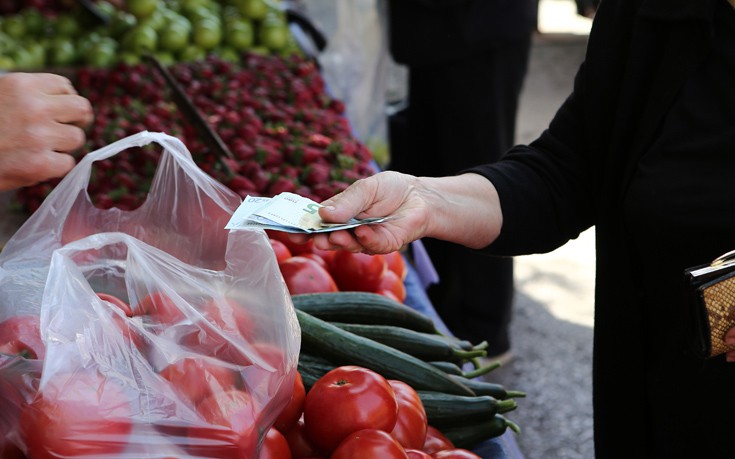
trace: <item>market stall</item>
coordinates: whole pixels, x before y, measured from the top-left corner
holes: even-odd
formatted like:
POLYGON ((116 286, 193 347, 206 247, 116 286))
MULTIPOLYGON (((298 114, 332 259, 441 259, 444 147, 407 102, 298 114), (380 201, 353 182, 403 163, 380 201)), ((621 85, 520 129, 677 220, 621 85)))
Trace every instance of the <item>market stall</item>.
MULTIPOLYGON (((56 67, 92 102, 96 113, 85 147, 77 153, 79 165, 65 178, 26 188, 9 198, 17 215, 25 215, 31 224, 4 228, 2 243, 9 246, 0 253, 5 310, 0 311, 0 323, 24 315, 42 319, 54 345, 34 349, 0 347, 2 382, 12 385, 15 400, 5 390, 1 400, 8 411, 0 418, 0 448, 22 448, 33 459, 51 451, 64 457, 159 457, 162 450, 175 457, 230 457, 234 450, 252 456, 277 415, 287 407, 298 364, 294 335, 277 324, 296 325, 281 295, 358 291, 394 309, 406 304, 445 331, 419 280, 426 265, 393 253, 394 270, 386 256, 359 259, 354 253, 321 254, 312 247, 286 247, 287 253, 277 243, 288 245, 277 231, 267 238, 228 234, 223 224, 246 196, 277 197, 288 192, 319 202, 374 171, 371 151, 355 137, 343 104, 326 90, 317 62, 299 52, 292 35, 284 34, 287 14, 264 4, 266 10, 257 10, 255 0, 220 5, 210 0, 172 2, 179 10, 165 9, 155 0, 130 1, 127 12, 101 1, 67 14, 46 11, 62 6, 40 1, 37 7, 8 13, 0 19, 0 68, 45 70, 56 67), (143 381, 134 388, 134 400, 146 400, 146 405, 125 404, 126 423, 104 416, 83 418, 88 423, 80 428, 71 419, 49 419, 42 405, 52 400, 68 407, 83 405, 96 412, 109 400, 91 406, 84 393, 72 391, 72 396, 51 381, 68 381, 85 387, 102 375, 122 382, 109 390, 125 399, 132 387, 124 381, 143 381), (167 365, 195 357, 209 362, 214 355, 219 366, 196 370, 218 375, 218 390, 210 383, 195 385, 203 390, 183 397, 176 380, 191 381, 189 370, 167 365), (73 425, 70 437, 80 444, 95 442, 95 449, 59 453, 57 439, 31 437, 42 421, 59 428, 73 425), (91 438, 87 430, 94 421, 107 422, 114 447, 91 438), (246 410, 257 418, 238 431, 231 423, 251 403, 259 408, 246 410), (349 274, 349 266, 370 267, 377 275, 349 274), (84 51, 65 56, 60 41, 84 51), (239 317, 241 308, 258 318, 257 325, 239 317), (71 375, 60 370, 58 361, 80 370, 71 375), (320 276, 327 283, 315 291, 313 279, 320 276), (255 269, 247 263, 258 253, 259 266, 255 269), (97 373, 83 373, 91 360, 97 373), (214 273, 229 269, 224 281, 214 273), (109 303, 122 308, 110 315, 109 303), (228 434, 211 434, 226 426, 228 434), (245 287, 233 279, 249 279, 245 287), (25 403, 34 408, 26 417, 25 403)), ((474 448, 483 458, 521 458, 509 428, 514 424, 500 423, 497 434, 479 434, 461 445, 474 448)), ((395 350, 377 346, 373 350, 408 362, 404 370, 421 371, 447 382, 447 394, 478 396, 472 388, 395 350)), ((329 365, 359 364, 368 352, 326 362, 329 365)), ((481 343, 463 343, 458 351, 481 356, 481 343)), ((304 321, 312 318, 297 310, 302 336, 311 336, 304 321)), ((518 407, 511 396, 499 406, 508 411, 518 407)), ((333 323, 307 323, 338 334, 333 323)))

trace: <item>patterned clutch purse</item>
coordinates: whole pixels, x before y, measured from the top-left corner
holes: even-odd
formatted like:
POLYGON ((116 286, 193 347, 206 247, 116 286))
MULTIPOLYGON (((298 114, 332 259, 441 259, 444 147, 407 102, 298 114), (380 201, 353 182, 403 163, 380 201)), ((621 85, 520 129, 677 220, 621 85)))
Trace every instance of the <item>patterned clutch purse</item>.
POLYGON ((735 327, 735 250, 722 255, 709 264, 695 267, 685 270, 685 275, 691 288, 693 304, 693 321, 694 329, 693 338, 695 351, 703 358, 713 357, 735 349, 724 341, 725 335, 729 329, 735 327))

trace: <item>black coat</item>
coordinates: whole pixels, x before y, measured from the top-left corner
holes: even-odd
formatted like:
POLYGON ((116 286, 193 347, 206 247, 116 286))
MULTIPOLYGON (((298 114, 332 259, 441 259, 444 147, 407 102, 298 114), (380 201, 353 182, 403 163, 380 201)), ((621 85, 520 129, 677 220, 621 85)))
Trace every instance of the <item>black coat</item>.
MULTIPOLYGON (((543 134, 528 147, 515 147, 500 163, 475 169, 492 180, 499 192, 504 218, 501 236, 487 250, 498 255, 515 255, 546 252, 555 249, 591 226, 596 226, 597 262, 593 379, 594 383, 595 443, 597 458, 644 458, 659 457, 650 447, 651 426, 646 415, 647 401, 640 391, 645 385, 647 352, 667 352, 649 341, 643 325, 645 306, 637 276, 641 262, 627 237, 621 205, 638 158, 650 146, 667 111, 690 74, 702 61, 712 46, 714 10, 717 0, 603 0, 591 31, 586 58, 575 79, 574 89, 543 134)), ((683 440, 692 445, 705 445, 714 437, 722 442, 731 435, 733 413, 722 413, 720 428, 683 440)), ((681 410, 688 410, 691 403, 709 394, 682 393, 681 410)), ((735 450, 726 455, 702 452, 694 458, 735 457, 735 450)), ((719 396, 734 399, 735 390, 719 396)), ((692 418, 692 427, 704 420, 692 418)))
POLYGON ((389 0, 388 5, 389 43, 391 54, 396 62, 410 66, 430 65, 468 58, 509 42, 526 38, 536 28, 537 10, 537 0, 389 0))

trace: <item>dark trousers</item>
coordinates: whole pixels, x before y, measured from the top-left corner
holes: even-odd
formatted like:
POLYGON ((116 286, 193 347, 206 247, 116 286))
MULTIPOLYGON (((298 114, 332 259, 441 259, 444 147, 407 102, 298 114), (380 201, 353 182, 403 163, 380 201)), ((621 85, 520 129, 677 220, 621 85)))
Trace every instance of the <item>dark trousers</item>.
MULTIPOLYGON (((471 166, 496 161, 514 142, 516 119, 519 96, 527 69, 531 40, 530 35, 527 40, 512 42, 472 58, 444 64, 409 68, 409 106, 391 118, 390 127, 391 157, 389 169, 421 176, 439 176, 455 174, 471 166)), ((476 343, 487 340, 490 345, 488 355, 495 355, 508 350, 510 345, 508 333, 513 297, 513 263, 511 258, 494 258, 451 243, 425 238, 424 243, 440 277, 439 283, 428 287, 429 297, 443 320, 455 335, 476 343)))

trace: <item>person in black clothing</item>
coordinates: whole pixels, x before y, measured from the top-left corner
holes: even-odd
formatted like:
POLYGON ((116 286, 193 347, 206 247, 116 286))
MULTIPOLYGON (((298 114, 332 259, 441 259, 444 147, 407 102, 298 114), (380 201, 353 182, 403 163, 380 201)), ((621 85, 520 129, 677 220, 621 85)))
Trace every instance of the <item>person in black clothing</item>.
POLYGON ((707 263, 735 247, 735 193, 732 186, 735 137, 735 0, 604 0, 595 15, 586 57, 575 78, 574 88, 545 131, 531 144, 515 146, 499 160, 446 178, 418 177, 388 171, 359 181, 340 194, 324 202, 319 214, 328 222, 343 222, 352 217, 394 216, 386 222, 312 237, 317 248, 387 253, 423 236, 441 239, 500 256, 549 252, 594 225, 596 237, 596 275, 593 380, 595 454, 598 459, 733 458, 731 436, 735 426, 735 364, 735 328, 725 335, 731 351, 709 359, 700 358, 691 344, 692 308, 684 274, 686 268, 707 263))
MULTIPOLYGON (((536 29, 537 0, 390 0, 388 4, 389 46, 393 60, 408 67, 408 107, 389 119, 391 159, 388 169, 421 176, 438 176, 457 173, 473 165, 497 160, 514 142, 517 109, 521 89, 527 70, 532 35, 536 29)), ((478 343, 485 340, 489 343, 488 356, 500 356, 510 350, 509 326, 514 292, 512 258, 492 258, 440 240, 427 239, 423 242, 439 276, 439 282, 430 286, 427 292, 441 318, 456 336, 478 343)))

